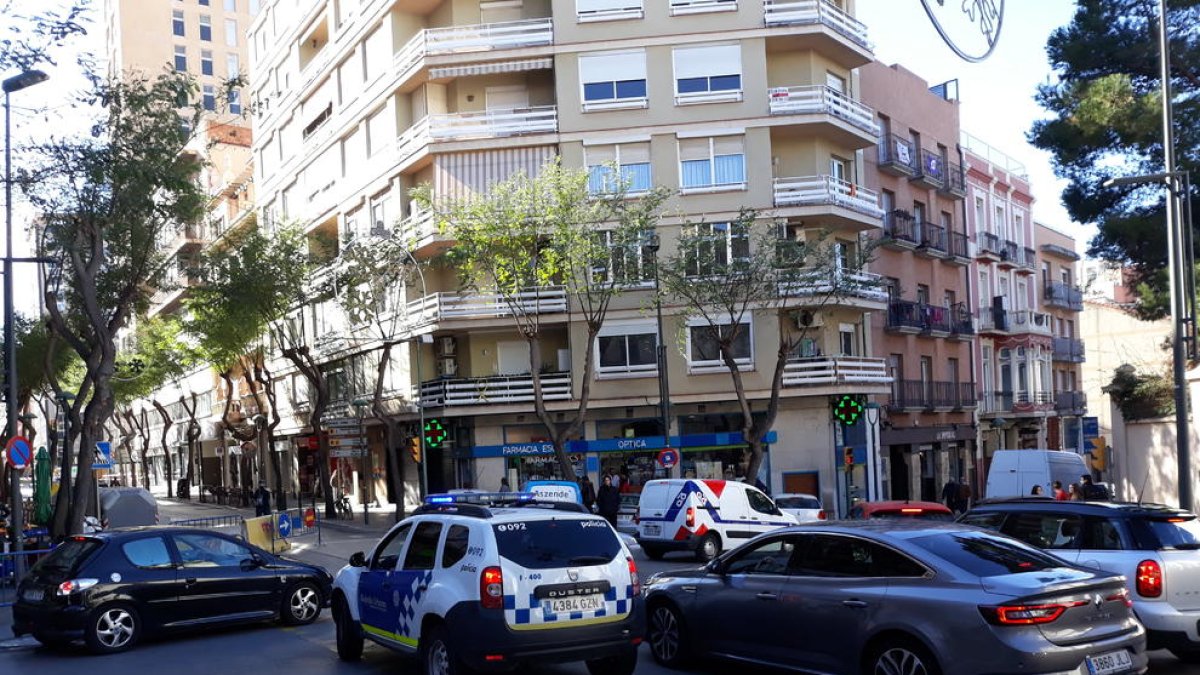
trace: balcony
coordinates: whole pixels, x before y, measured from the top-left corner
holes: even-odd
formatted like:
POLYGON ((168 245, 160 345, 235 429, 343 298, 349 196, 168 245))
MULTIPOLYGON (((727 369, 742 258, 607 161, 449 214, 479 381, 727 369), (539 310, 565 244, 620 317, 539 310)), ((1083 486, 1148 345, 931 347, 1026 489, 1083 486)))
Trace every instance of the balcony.
POLYGON ((817 29, 815 34, 794 35, 811 47, 822 47, 822 51, 838 58, 842 65, 852 68, 864 65, 872 59, 872 46, 869 41, 866 26, 848 13, 826 0, 763 0, 764 24, 769 27, 811 26, 817 29), (822 39, 822 44, 813 44, 818 39, 822 39))
POLYGON ((945 228, 926 221, 917 223, 917 232, 919 243, 916 253, 935 258, 944 258, 948 256, 948 248, 945 228))
POLYGON ((950 313, 951 325, 951 338, 961 340, 969 340, 976 336, 976 331, 971 312, 965 303, 957 303, 951 307, 950 313))
POLYGON ((829 175, 787 178, 776 178, 774 182, 774 204, 778 207, 815 207, 797 215, 827 215, 847 226, 878 227, 883 216, 883 211, 879 206, 878 194, 871 190, 829 175))
POLYGON ((1080 340, 1062 337, 1055 337, 1052 342, 1052 359, 1055 361, 1075 363, 1081 363, 1086 360, 1084 343, 1080 340))
POLYGON ((920 243, 916 231, 916 224, 912 215, 902 210, 894 210, 883 214, 883 232, 881 240, 881 245, 898 250, 912 250, 920 243))
POLYGON ((890 134, 881 138, 877 148, 878 167, 883 172, 899 177, 906 178, 914 176, 917 170, 916 155, 912 144, 909 140, 890 134))
POLYGON ((911 176, 911 181, 918 186, 934 189, 941 189, 946 185, 944 161, 940 154, 927 150, 921 149, 920 154, 920 160, 915 175, 911 176))
POLYGON ((829 270, 803 268, 795 270, 789 270, 780 274, 784 280, 779 283, 779 292, 781 297, 811 297, 818 296, 822 302, 827 302, 832 305, 849 305, 868 308, 882 308, 888 297, 883 285, 881 276, 870 272, 835 270, 830 275, 829 270))
POLYGON ((405 163, 434 143, 500 138, 557 132, 557 110, 554 105, 517 109, 502 109, 455 113, 431 114, 418 121, 399 135, 395 145, 395 161, 405 163))
MULTIPOLYGON (((440 379, 422 382, 420 388, 421 406, 430 407, 484 405, 499 405, 517 403, 528 403, 534 401, 533 375, 527 374, 469 378, 440 379)), ((551 401, 571 400, 571 374, 566 372, 544 373, 540 377, 544 400, 551 401)))
POLYGON ((935 337, 945 337, 968 338, 974 335, 974 327, 969 313, 963 303, 957 303, 950 307, 930 305, 925 303, 900 300, 893 300, 888 306, 886 330, 906 334, 925 334, 935 337))
POLYGON ((1010 413, 1014 408, 1014 394, 1010 391, 985 391, 980 398, 979 403, 980 415, 993 415, 1003 413, 1010 413))
POLYGON ((1081 258, 1079 254, 1073 250, 1056 244, 1042 244, 1040 247, 1042 252, 1062 257, 1074 261, 1079 261, 1081 258))
POLYGON ((1001 240, 999 246, 999 263, 1001 267, 1014 268, 1020 265, 1021 251, 1017 244, 1013 242, 1005 240, 1001 240))
POLYGON ((886 385, 893 380, 887 373, 885 360, 881 359, 847 356, 833 357, 799 358, 790 360, 785 366, 783 377, 783 387, 846 385, 886 385))
POLYGON ((887 407, 894 411, 920 411, 943 412, 975 407, 978 403, 974 384, 948 381, 903 380, 893 384, 891 398, 887 407))
POLYGON ((1083 299, 1082 292, 1078 287, 1061 282, 1051 282, 1044 286, 1043 301, 1046 306, 1077 311, 1083 311, 1083 299))
POLYGON ((828 115, 843 122, 851 133, 845 139, 847 145, 856 146, 873 144, 877 142, 881 131, 871 108, 828 86, 809 86, 775 87, 769 89, 769 110, 772 115, 828 115))
POLYGON ((565 313, 567 308, 566 292, 563 287, 554 286, 526 290, 512 299, 496 293, 475 294, 452 292, 433 293, 406 303, 406 313, 414 327, 461 319, 480 319, 510 317, 516 312, 546 314, 565 313))
POLYGON ((1009 332, 1013 334, 1030 334, 1048 336, 1052 335, 1052 318, 1047 314, 1030 310, 1009 311, 1009 332))
POLYGON ((955 264, 966 265, 970 263, 971 258, 969 242, 966 233, 954 232, 952 231, 947 233, 949 248, 950 261, 955 264))
POLYGON ((948 196, 960 199, 965 198, 966 194, 965 175, 964 169, 961 165, 953 163, 948 163, 945 175, 946 179, 944 185, 938 190, 948 196))
POLYGON ((427 56, 500 50, 549 45, 553 44, 553 26, 550 17, 517 21, 423 29, 407 42, 394 56, 394 62, 400 82, 404 80, 427 56))
POLYGON ((1002 241, 997 235, 987 232, 983 232, 978 235, 978 240, 977 257, 984 259, 989 259, 995 261, 999 261, 1005 253, 1005 248, 1002 241))
POLYGON ((1087 400, 1086 393, 1079 391, 1064 391, 1055 393, 1055 410, 1060 415, 1068 415, 1073 416, 1084 415, 1087 411, 1087 400))
POLYGON ((209 241, 208 229, 198 224, 178 227, 169 241, 163 248, 163 255, 168 258, 178 253, 194 253, 204 246, 209 241))
POLYGON ((979 333, 999 333, 1007 335, 1010 329, 1010 324, 1007 310, 1000 306, 993 306, 989 307, 981 307, 978 314, 979 320, 979 333))
POLYGON ((1037 267, 1037 258, 1036 251, 1031 248, 1020 248, 1018 251, 1018 257, 1017 264, 1019 272, 1030 273, 1036 273, 1037 267))
POLYGON ((415 210, 397 225, 397 235, 405 244, 414 258, 423 259, 439 254, 450 247, 453 243, 441 234, 431 211, 425 210, 415 210))

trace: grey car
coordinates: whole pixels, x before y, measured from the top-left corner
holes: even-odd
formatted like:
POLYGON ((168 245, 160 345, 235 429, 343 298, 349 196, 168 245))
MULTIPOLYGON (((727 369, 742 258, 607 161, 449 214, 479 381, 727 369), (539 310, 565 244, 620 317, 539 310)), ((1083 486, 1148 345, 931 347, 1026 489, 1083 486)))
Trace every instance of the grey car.
POLYGON ((1145 672, 1148 662, 1145 631, 1133 614, 1123 576, 1077 567, 1009 537, 958 524, 934 522, 865 521, 793 526, 765 534, 697 569, 658 573, 647 582, 648 637, 654 659, 669 667, 680 667, 702 654, 817 673, 893 675, 1016 673, 1089 673, 1096 675, 1145 672))

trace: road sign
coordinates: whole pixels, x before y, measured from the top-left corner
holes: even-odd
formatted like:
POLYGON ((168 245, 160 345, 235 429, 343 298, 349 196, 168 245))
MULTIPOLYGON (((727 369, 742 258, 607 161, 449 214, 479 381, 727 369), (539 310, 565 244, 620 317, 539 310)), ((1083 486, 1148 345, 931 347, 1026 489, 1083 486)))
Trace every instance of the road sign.
POLYGON ((28 439, 22 436, 15 436, 8 441, 5 448, 6 460, 8 465, 18 470, 23 469, 31 462, 32 452, 30 443, 28 439))
POLYGON ((348 437, 333 437, 329 439, 329 446, 332 448, 341 448, 362 447, 366 445, 365 441, 361 437, 352 436, 348 437))
POLYGON ((346 459, 351 458, 361 458, 366 456, 366 450, 363 448, 330 448, 330 458, 342 458, 346 459))
POLYGON ((1099 424, 1098 417, 1092 416, 1082 417, 1083 431, 1083 436, 1085 440, 1099 437, 1099 424))
POLYGON ((291 535, 292 525, 290 517, 287 513, 280 513, 277 522, 277 533, 282 539, 291 535))
POLYGON ((112 469, 112 463, 111 458, 112 452, 111 443, 106 441, 96 442, 96 452, 92 467, 94 469, 112 469))
POLYGON ((658 463, 665 469, 669 469, 675 466, 679 461, 679 451, 669 447, 663 449, 658 453, 657 458, 658 463))
POLYGON ((304 512, 303 520, 305 528, 310 528, 314 526, 316 521, 316 514, 315 509, 311 508, 307 508, 304 512))
POLYGON ((339 417, 337 418, 331 418, 327 420, 323 420, 323 426, 331 430, 339 428, 357 428, 362 424, 360 419, 352 417, 339 417))

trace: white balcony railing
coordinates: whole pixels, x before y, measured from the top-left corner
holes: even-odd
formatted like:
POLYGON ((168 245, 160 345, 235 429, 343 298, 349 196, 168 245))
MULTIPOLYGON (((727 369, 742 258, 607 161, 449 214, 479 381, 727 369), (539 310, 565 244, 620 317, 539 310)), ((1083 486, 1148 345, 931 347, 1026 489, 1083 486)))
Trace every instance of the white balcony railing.
POLYGON ((831 273, 827 270, 814 268, 810 270, 806 268, 787 275, 788 280, 779 283, 779 291, 782 297, 800 297, 831 294, 836 297, 852 297, 882 302, 887 300, 888 295, 881 275, 869 272, 836 270, 831 273))
POLYGON ((513 315, 515 310, 525 313, 561 313, 567 310, 567 302, 565 288, 555 286, 528 290, 517 295, 511 303, 499 294, 471 294, 448 292, 430 294, 409 302, 406 306, 407 314, 414 323, 421 325, 451 319, 504 317, 513 315))
POLYGON ((1048 336, 1052 334, 1053 320, 1048 314, 1029 310, 1017 310, 1008 312, 1009 331, 1013 333, 1044 335, 1048 336))
POLYGON ((396 53, 394 60, 398 73, 403 74, 425 57, 431 55, 465 52, 487 51, 553 44, 553 27, 551 18, 541 18, 506 22, 425 29, 421 30, 396 53))
POLYGON ((819 386, 845 384, 889 384, 893 380, 887 373, 886 362, 882 359, 846 356, 793 359, 786 364, 783 379, 783 387, 808 386, 819 386))
POLYGON ((774 204, 779 207, 790 206, 825 205, 845 207, 872 217, 882 219, 883 213, 877 193, 863 187, 826 175, 789 178, 776 178, 774 184, 774 204))
POLYGON ((557 131, 557 111, 555 106, 540 106, 520 109, 504 109, 429 115, 429 134, 432 140, 458 140, 474 138, 486 138, 539 133, 552 133, 557 131))
POLYGON ((401 241, 411 244, 421 242, 438 234, 432 212, 428 210, 416 210, 397 225, 397 234, 401 241))
POLYGON ((811 86, 777 87, 769 89, 770 114, 829 114, 843 119, 877 138, 881 132, 879 124, 875 122, 875 113, 871 108, 852 98, 827 86, 821 85, 811 86))
MULTIPOLYGON (((421 383, 420 398, 422 406, 433 406, 482 405, 530 402, 534 400, 533 376, 529 374, 472 378, 440 379, 421 383)), ((571 400, 571 378, 569 373, 547 373, 540 376, 544 400, 552 401, 571 400)))
POLYGON ((827 26, 869 50, 871 46, 868 39, 866 26, 841 9, 826 0, 764 0, 764 19, 767 26, 814 24, 821 24, 827 26))

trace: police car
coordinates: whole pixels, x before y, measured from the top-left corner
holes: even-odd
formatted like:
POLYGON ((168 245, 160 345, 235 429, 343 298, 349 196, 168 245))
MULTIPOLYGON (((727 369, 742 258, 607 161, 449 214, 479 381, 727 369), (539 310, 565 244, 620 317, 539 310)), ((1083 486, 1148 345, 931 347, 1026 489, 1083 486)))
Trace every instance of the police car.
POLYGON ((586 513, 579 504, 541 500, 529 493, 478 493, 429 496, 413 515, 394 526, 369 554, 356 553, 335 578, 332 605, 339 656, 344 660, 360 659, 365 640, 420 658, 423 675, 452 675, 472 671, 513 671, 526 662, 585 661, 591 675, 626 675, 633 673, 645 626, 640 584, 632 554, 604 519, 586 513))

